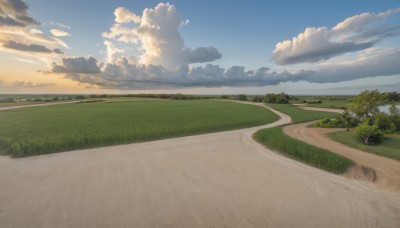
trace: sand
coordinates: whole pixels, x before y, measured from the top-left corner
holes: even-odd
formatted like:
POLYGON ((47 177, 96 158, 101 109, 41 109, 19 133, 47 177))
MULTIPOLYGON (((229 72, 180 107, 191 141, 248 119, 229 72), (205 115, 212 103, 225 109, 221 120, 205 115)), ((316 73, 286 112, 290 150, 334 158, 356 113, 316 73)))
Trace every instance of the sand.
POLYGON ((254 141, 251 136, 256 130, 290 122, 290 117, 280 113, 282 119, 272 124, 245 129, 149 142, 91 149, 18 159, 0 157, 0 227, 200 227, 400 227, 400 194, 370 187, 358 180, 325 172, 287 158, 264 147, 254 141))

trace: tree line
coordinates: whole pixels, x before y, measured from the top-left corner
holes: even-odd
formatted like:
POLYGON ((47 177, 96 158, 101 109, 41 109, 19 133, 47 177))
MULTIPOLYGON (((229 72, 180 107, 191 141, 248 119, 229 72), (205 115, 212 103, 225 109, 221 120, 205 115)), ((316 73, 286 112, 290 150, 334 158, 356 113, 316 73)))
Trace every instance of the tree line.
POLYGON ((394 102, 396 98, 396 92, 386 93, 382 93, 377 90, 365 90, 357 96, 353 98, 351 103, 347 110, 342 113, 340 117, 333 119, 325 118, 316 125, 322 127, 346 127, 348 132, 350 127, 354 127, 355 132, 359 138, 365 145, 381 143, 384 139, 384 135, 387 134, 400 133, 400 112, 394 102), (381 111, 380 107, 390 100, 391 102, 388 113, 381 111))

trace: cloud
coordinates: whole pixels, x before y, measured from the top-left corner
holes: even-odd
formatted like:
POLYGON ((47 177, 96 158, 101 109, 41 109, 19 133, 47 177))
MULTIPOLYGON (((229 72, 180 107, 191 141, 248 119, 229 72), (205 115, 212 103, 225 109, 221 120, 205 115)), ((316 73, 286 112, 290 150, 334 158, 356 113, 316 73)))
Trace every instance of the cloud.
POLYGON ((190 50, 189 53, 189 63, 196 63, 209 62, 213 61, 222 57, 221 53, 214 47, 199 47, 194 50, 190 50))
POLYGON ((112 64, 109 63, 101 67, 93 57, 87 58, 64 58, 60 64, 53 64, 52 73, 65 73, 65 77, 80 82, 103 88, 120 89, 145 89, 166 88, 189 87, 210 87, 233 86, 261 86, 275 84, 279 84, 280 82, 298 80, 295 78, 302 78, 311 72, 301 71, 291 74, 287 72, 278 73, 276 72, 270 72, 268 68, 263 68, 253 71, 246 71, 244 67, 238 66, 234 66, 228 69, 222 68, 216 65, 208 64, 198 67, 191 68, 187 65, 183 65, 170 70, 160 65, 141 65, 130 61, 126 58, 121 58, 112 64))
POLYGON ((68 74, 73 73, 90 74, 94 74, 99 73, 101 72, 100 68, 96 59, 92 57, 69 57, 67 58, 63 58, 61 64, 57 64, 53 63, 51 70, 51 72, 58 73, 64 73, 68 74))
POLYGON ((52 50, 44 46, 35 44, 26 45, 26 44, 19 43, 12 41, 6 41, 8 42, 3 42, 2 46, 5 48, 7 48, 20 51, 29 52, 49 53, 51 53, 64 54, 58 49, 54 49, 52 50))
POLYGON ((345 53, 357 51, 369 48, 373 46, 378 42, 383 39, 390 36, 396 36, 400 34, 400 26, 392 24, 388 18, 391 16, 400 12, 400 8, 396 8, 379 14, 369 13, 365 13, 348 18, 338 24, 330 30, 326 27, 314 28, 306 28, 304 32, 295 37, 290 40, 283 41, 277 43, 275 48, 271 55, 271 60, 280 65, 300 63, 310 63, 328 59, 345 53))
POLYGON ((34 83, 27 81, 29 82, 21 81, 15 81, 7 85, 10 87, 52 87, 56 85, 53 83, 34 83))
POLYGON ((370 77, 400 75, 400 68, 398 62, 400 58, 400 48, 392 49, 369 49, 360 54, 356 60, 350 61, 335 65, 329 65, 317 70, 300 70, 296 72, 289 72, 285 71, 281 72, 272 71, 268 68, 260 68, 256 70, 247 70, 241 66, 233 66, 226 69, 217 65, 207 64, 205 66, 191 67, 184 65, 172 69, 166 68, 160 65, 142 65, 123 57, 119 59, 114 63, 103 64, 99 63, 93 57, 85 58, 64 58, 62 62, 58 64, 54 63, 52 72, 57 73, 65 73, 65 77, 75 81, 102 88, 113 89, 156 89, 171 88, 194 87, 218 87, 227 86, 236 87, 277 85, 286 82, 295 82, 304 81, 316 83, 326 83, 346 81, 370 77))
POLYGON ((44 61, 51 61, 56 55, 63 54, 59 48, 61 47, 68 48, 68 45, 58 38, 44 35, 42 31, 36 28, 31 27, 41 24, 28 14, 28 6, 23 0, 0 0, 0 50, 8 52, 16 53, 28 56, 35 56, 40 58, 44 61))
POLYGON ((400 68, 399 64, 400 54, 400 48, 390 48, 386 49, 373 49, 367 50, 361 53, 356 60, 346 62, 339 64, 327 66, 317 71, 313 74, 306 77, 303 80, 311 82, 324 83, 347 81, 363 78, 373 77, 378 76, 385 76, 400 75, 400 68))
POLYGON ((146 65, 161 65, 169 69, 192 63, 210 62, 222 57, 216 48, 212 47, 201 47, 193 50, 185 46, 185 44, 178 30, 179 26, 181 25, 182 21, 178 12, 174 6, 168 3, 160 3, 153 9, 145 8, 141 16, 138 16, 127 9, 123 8, 117 8, 114 13, 116 17, 115 24, 111 27, 109 32, 102 33, 102 36, 107 39, 111 39, 129 44, 135 44, 139 45, 139 49, 142 53, 139 59, 140 63, 146 65))
POLYGON ((28 31, 32 34, 36 34, 43 35, 43 32, 40 30, 33 28, 32 28, 28 31))
POLYGON ((57 22, 50 21, 49 24, 55 26, 60 27, 58 28, 69 29, 67 30, 71 29, 71 27, 65 24, 57 22))
POLYGON ((33 83, 29 81, 28 82, 24 81, 14 81, 10 83, 5 83, 7 82, 0 81, 0 87, 7 88, 12 87, 10 88, 21 87, 39 88, 43 88, 52 87, 56 85, 53 83, 33 83))
POLYGON ((124 23, 133 22, 137 24, 140 23, 141 19, 141 17, 135 14, 129 10, 123 7, 117 7, 114 12, 115 18, 115 22, 120 23, 124 23))
POLYGON ((27 11, 28 9, 28 5, 24 2, 21 0, 1 0, 0 3, 0 27, 7 26, 14 26, 23 27, 31 25, 39 25, 40 23, 34 19, 29 15, 27 11))
POLYGON ((113 43, 109 41, 105 41, 104 44, 105 45, 106 45, 107 62, 111 63, 115 62, 117 53, 121 53, 125 52, 125 50, 116 48, 113 43))
POLYGON ((71 36, 68 32, 58 29, 51 29, 50 32, 52 35, 58 37, 71 36))

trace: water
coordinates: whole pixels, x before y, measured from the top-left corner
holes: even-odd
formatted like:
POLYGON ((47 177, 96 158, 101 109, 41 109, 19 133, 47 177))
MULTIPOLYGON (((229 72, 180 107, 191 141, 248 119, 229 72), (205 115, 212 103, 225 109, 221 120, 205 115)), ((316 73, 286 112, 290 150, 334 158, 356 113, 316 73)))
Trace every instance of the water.
MULTIPOLYGON (((383 105, 379 107, 380 111, 384 112, 388 114, 390 114, 389 111, 389 110, 391 106, 392 105, 383 105)), ((400 111, 400 105, 396 105, 397 109, 399 109, 400 111)))

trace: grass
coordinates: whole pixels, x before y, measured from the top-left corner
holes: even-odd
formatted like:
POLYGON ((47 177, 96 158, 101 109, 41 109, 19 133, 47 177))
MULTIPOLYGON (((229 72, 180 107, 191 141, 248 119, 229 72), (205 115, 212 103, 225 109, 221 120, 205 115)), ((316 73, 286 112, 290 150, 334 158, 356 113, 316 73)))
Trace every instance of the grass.
MULTIPOLYGON (((338 174, 344 173, 353 163, 351 160, 342 156, 321 148, 316 147, 293 138, 285 134, 282 130, 283 126, 260 130, 255 133, 254 138, 259 142, 291 158, 327 171, 338 174)), ((287 114, 291 117, 293 123, 298 123, 307 122, 328 117, 332 118, 337 116, 337 113, 304 110, 290 104, 267 104, 267 106, 287 114)))
POLYGON ((259 142, 267 146, 272 149, 277 151, 291 158, 302 162, 321 169, 334 173, 339 174, 343 173, 351 166, 353 162, 349 159, 337 154, 331 152, 327 150, 316 147, 295 139, 290 137, 283 133, 282 127, 274 127, 276 128, 271 128, 260 130, 253 137, 259 142))
POLYGON ((289 104, 267 104, 267 106, 282 112, 290 116, 291 116, 293 124, 294 123, 300 123, 307 122, 319 119, 322 119, 326 117, 331 118, 338 116, 340 114, 328 112, 323 112, 307 110, 304 110, 293 105, 289 104))
POLYGON ((249 127, 269 123, 277 120, 278 116, 266 109, 261 107, 230 102, 203 100, 177 101, 167 101, 149 101, 102 103, 65 104, 52 106, 28 108, 4 111, 0 111, 0 153, 9 154, 15 157, 28 156, 109 145, 146 141, 227 130, 249 127))
POLYGON ((384 140, 381 144, 377 145, 371 145, 367 146, 360 142, 354 132, 350 131, 351 132, 332 132, 327 135, 334 140, 353 148, 359 149, 366 152, 372 153, 394 159, 400 161, 400 135, 388 135, 386 140, 384 140))
POLYGON ((329 108, 345 109, 350 105, 351 101, 342 100, 338 100, 336 101, 324 101, 320 104, 316 103, 312 104, 305 103, 306 106, 314 107, 329 108))

